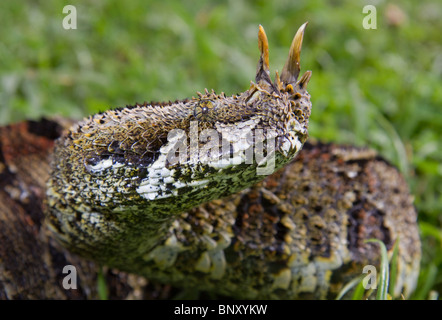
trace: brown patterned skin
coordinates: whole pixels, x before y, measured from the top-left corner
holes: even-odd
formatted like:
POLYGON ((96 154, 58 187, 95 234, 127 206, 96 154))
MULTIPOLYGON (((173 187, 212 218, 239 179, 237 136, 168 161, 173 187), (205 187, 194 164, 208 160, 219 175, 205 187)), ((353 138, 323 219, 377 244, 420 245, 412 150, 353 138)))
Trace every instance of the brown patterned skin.
MULTIPOLYGON (((396 295, 402 293, 406 296, 414 290, 419 270, 420 254, 420 243, 416 219, 416 212, 406 183, 398 171, 369 149, 306 143, 303 150, 293 162, 250 189, 225 199, 211 202, 182 215, 180 221, 168 234, 188 240, 192 233, 181 226, 198 225, 198 232, 216 239, 215 233, 230 232, 234 233, 234 242, 224 251, 228 265, 223 280, 231 284, 249 283, 242 288, 241 297, 254 298, 294 298, 315 299, 334 298, 344 284, 362 273, 363 267, 368 264, 378 266, 379 252, 377 244, 365 244, 364 240, 374 238, 382 240, 389 250, 399 239, 399 271, 396 284, 396 295), (214 231, 208 226, 224 226, 214 231)), ((231 295, 236 285, 232 285, 223 293, 231 295)), ((191 262, 182 260, 181 268, 185 270, 191 262)))
MULTIPOLYGON (((333 298, 340 288, 352 278, 361 274, 362 267, 368 262, 377 264, 378 249, 372 244, 364 244, 363 239, 375 237, 384 241, 390 249, 393 241, 400 237, 399 257, 400 269, 397 293, 403 290, 405 295, 413 290, 416 282, 420 257, 420 246, 416 221, 416 215, 406 183, 396 169, 389 165, 370 150, 329 144, 313 144, 306 142, 303 149, 294 161, 256 186, 229 198, 213 201, 181 215, 174 228, 168 232, 169 237, 173 232, 181 239, 186 238, 192 241, 191 234, 211 235, 216 226, 229 224, 236 233, 236 241, 227 252, 234 252, 226 257, 241 257, 241 252, 255 252, 255 256, 262 257, 253 261, 263 263, 265 257, 277 253, 282 237, 303 245, 310 243, 314 244, 307 247, 309 259, 313 261, 318 257, 327 257, 329 248, 341 241, 345 246, 345 261, 330 272, 329 281, 322 291, 298 289, 297 297, 302 298, 326 297, 333 298), (302 221, 298 237, 294 237, 290 219, 302 221), (337 213, 343 217, 328 224, 330 208, 338 208, 337 213), (323 194, 317 190, 329 190, 323 194), (274 232, 280 236, 273 237, 274 232)), ((53 147, 53 139, 58 137, 65 123, 44 120, 39 122, 30 121, 0 128, 0 237, 2 245, 0 249, 0 299, 75 299, 98 298, 96 283, 97 264, 72 254, 58 244, 47 229, 43 217, 44 184, 49 175, 49 160, 53 147), (77 290, 64 290, 61 285, 63 267, 68 264, 75 265, 80 274, 77 290)), ((105 275, 111 299, 137 298, 172 298, 178 289, 171 290, 170 286, 153 286, 150 281, 110 269, 105 275)), ((194 265, 180 256, 176 261, 185 270, 194 265)), ((163 275, 158 278, 168 284, 167 273, 162 269, 163 275)))
POLYGON ((356 149, 324 150, 317 168, 313 157, 301 166, 295 164, 284 169, 277 185, 268 179, 270 186, 254 187, 250 194, 233 196, 229 201, 218 200, 197 209, 190 209, 211 200, 219 199, 250 187, 265 178, 257 172, 264 164, 257 157, 247 164, 248 151, 255 151, 261 138, 267 143, 264 153, 271 154, 270 140, 275 141, 275 170, 283 167, 297 155, 306 141, 311 106, 310 97, 306 90, 311 74, 307 71, 298 81, 300 53, 305 24, 298 31, 292 43, 288 60, 281 74, 271 81, 269 74, 267 37, 260 26, 258 39, 261 54, 256 75, 256 80, 246 92, 230 97, 207 92, 192 99, 163 104, 144 104, 94 115, 76 124, 56 143, 51 175, 47 187, 47 221, 60 241, 71 251, 110 266, 182 287, 191 287, 240 298, 325 298, 333 295, 347 274, 343 270, 350 268, 350 274, 361 273, 363 264, 376 263, 377 251, 372 245, 364 245, 362 239, 374 237, 383 240, 390 247, 397 237, 401 239, 400 275, 397 291, 411 292, 416 282, 419 241, 415 227, 416 215, 404 183, 397 171, 373 158, 374 166, 366 168, 364 161, 370 160, 369 154, 356 149), (208 140, 192 140, 196 135, 201 137, 207 128, 217 133, 208 140), (209 144, 218 139, 229 148, 208 148, 209 144), (385 192, 382 188, 391 181, 384 178, 390 175, 394 180, 385 192), (225 157, 242 161, 219 162, 225 157), (194 158, 195 147, 204 151, 194 158), (266 139, 258 136, 258 130, 267 134, 266 139), (241 140, 244 132, 255 134, 241 140), (397 200, 394 189, 400 194, 397 200))
POLYGON ((148 278, 183 287, 192 287, 238 298, 285 299, 317 299, 334 298, 343 286, 355 277, 360 276, 365 265, 379 266, 379 249, 376 244, 363 242, 368 239, 374 238, 382 240, 389 250, 399 238, 398 274, 395 289, 396 295, 408 296, 415 289, 421 255, 415 208, 406 183, 400 173, 371 150, 352 147, 306 143, 304 149, 294 161, 252 188, 224 199, 212 201, 180 215, 154 250, 146 256, 135 261, 134 272, 140 265, 148 278))

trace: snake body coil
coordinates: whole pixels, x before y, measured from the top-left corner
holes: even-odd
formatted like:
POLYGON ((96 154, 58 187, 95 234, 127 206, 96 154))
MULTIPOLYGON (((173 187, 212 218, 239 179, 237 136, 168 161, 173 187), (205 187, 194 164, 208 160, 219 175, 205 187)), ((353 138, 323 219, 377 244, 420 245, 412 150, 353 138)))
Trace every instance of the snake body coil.
MULTIPOLYGON (((262 26, 258 34, 260 54, 255 81, 245 93, 232 96, 207 91, 195 98, 167 103, 137 105, 96 114, 76 124, 56 143, 51 175, 47 190, 47 219, 51 228, 63 244, 72 251, 110 266, 144 275, 151 279, 243 298, 273 298, 326 297, 330 290, 332 270, 337 269, 350 259, 347 234, 341 230, 348 220, 334 205, 326 206, 315 223, 319 230, 334 229, 326 235, 327 249, 320 246, 322 233, 318 233, 319 248, 310 239, 302 217, 311 214, 294 204, 284 204, 284 194, 275 199, 274 191, 258 191, 259 197, 264 197, 274 212, 264 215, 239 214, 238 209, 246 197, 234 198, 229 203, 218 200, 198 209, 192 209, 203 203, 231 195, 252 186, 288 163, 299 153, 307 138, 311 103, 306 88, 311 76, 310 70, 299 78, 301 45, 306 24, 294 36, 288 59, 281 74, 272 81, 269 74, 268 43, 262 26)), ((404 258, 402 276, 415 275, 416 266, 411 262, 420 252, 416 250, 404 258)), ((414 280, 400 282, 398 288, 415 286, 414 280)), ((253 198, 242 207, 250 209, 253 198)))

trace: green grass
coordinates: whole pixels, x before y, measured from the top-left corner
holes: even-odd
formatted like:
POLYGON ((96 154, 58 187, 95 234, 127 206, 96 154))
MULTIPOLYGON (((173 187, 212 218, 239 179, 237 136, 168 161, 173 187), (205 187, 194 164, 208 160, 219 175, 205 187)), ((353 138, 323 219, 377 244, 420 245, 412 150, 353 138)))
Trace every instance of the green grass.
POLYGON ((442 6, 439 0, 395 1, 406 19, 392 25, 392 7, 383 1, 377 1, 377 30, 362 29, 362 9, 369 1, 334 1, 327 3, 320 1, 194 1, 75 1, 78 17, 77 30, 66 30, 62 28, 64 2, 50 1, 0 1, 0 124, 55 115, 77 118, 105 109, 148 100, 173 100, 191 96, 207 87, 230 94, 245 90, 253 78, 258 57, 257 28, 259 23, 265 27, 270 44, 271 70, 282 69, 292 37, 301 24, 308 20, 302 56, 302 69, 314 71, 309 87, 313 102, 310 135, 321 140, 370 146, 400 168, 408 181, 418 209, 423 245, 423 257, 418 287, 412 299, 427 299, 432 291, 442 293, 442 160, 442 91, 440 86, 442 81, 442 6))
POLYGON ((100 300, 108 300, 108 289, 104 273, 103 268, 101 265, 98 273, 97 276, 97 286, 98 296, 100 300))
POLYGON ((389 259, 387 249, 384 243, 377 239, 370 239, 365 241, 366 243, 371 242, 377 243, 380 248, 380 257, 379 274, 376 278, 376 282, 375 289, 372 289, 372 284, 367 277, 368 276, 365 272, 347 283, 342 289, 336 298, 336 300, 340 300, 352 291, 351 298, 353 300, 358 300, 369 299, 372 295, 374 290, 376 290, 376 297, 373 299, 380 300, 390 300, 395 296, 394 291, 397 270, 398 244, 397 240, 391 251, 391 259, 389 259), (363 282, 367 279, 366 283, 363 282))

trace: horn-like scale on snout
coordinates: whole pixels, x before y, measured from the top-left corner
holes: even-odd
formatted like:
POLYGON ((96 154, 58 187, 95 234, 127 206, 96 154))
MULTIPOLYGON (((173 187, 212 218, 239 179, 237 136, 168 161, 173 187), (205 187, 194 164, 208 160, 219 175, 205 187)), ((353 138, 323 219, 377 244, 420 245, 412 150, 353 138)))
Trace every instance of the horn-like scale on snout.
POLYGON ((296 82, 300 71, 300 56, 304 32, 307 22, 299 28, 292 42, 290 49, 288 58, 284 66, 283 70, 281 74, 281 81, 287 84, 292 84, 296 82))
POLYGON ((307 71, 301 78, 298 83, 297 82, 300 71, 300 60, 302 44, 305 29, 307 25, 306 21, 298 30, 292 42, 289 52, 288 58, 284 66, 280 77, 277 71, 273 85, 270 77, 269 58, 269 51, 268 40, 263 27, 259 25, 258 40, 259 48, 261 55, 257 67, 256 78, 256 83, 263 87, 271 87, 280 91, 286 89, 289 85, 294 86, 298 84, 302 87, 306 87, 307 86, 311 76, 311 71, 307 71))

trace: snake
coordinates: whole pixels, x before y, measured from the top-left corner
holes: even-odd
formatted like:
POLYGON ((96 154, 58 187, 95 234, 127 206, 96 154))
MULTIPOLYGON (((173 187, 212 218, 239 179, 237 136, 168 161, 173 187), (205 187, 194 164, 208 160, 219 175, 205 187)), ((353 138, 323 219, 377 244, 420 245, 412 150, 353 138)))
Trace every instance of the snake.
POLYGON ((290 47, 288 57, 280 75, 277 70, 273 81, 270 75, 268 39, 262 25, 258 30, 258 46, 260 54, 254 82, 242 93, 229 96, 205 89, 192 98, 166 102, 136 104, 95 114, 76 123, 56 141, 46 193, 46 221, 59 242, 72 252, 111 267, 145 276, 150 280, 242 299, 321 299, 333 297, 348 279, 361 275, 364 264, 379 264, 379 251, 375 244, 365 244, 364 238, 377 238, 385 242, 389 250, 399 240, 398 274, 395 291, 407 295, 415 289, 419 269, 420 245, 416 222, 416 213, 405 182, 398 171, 371 151, 367 149, 322 147, 322 153, 312 157, 304 157, 301 151, 306 144, 312 104, 307 88, 313 72, 307 71, 300 76, 300 58, 306 23, 297 30, 290 47))

